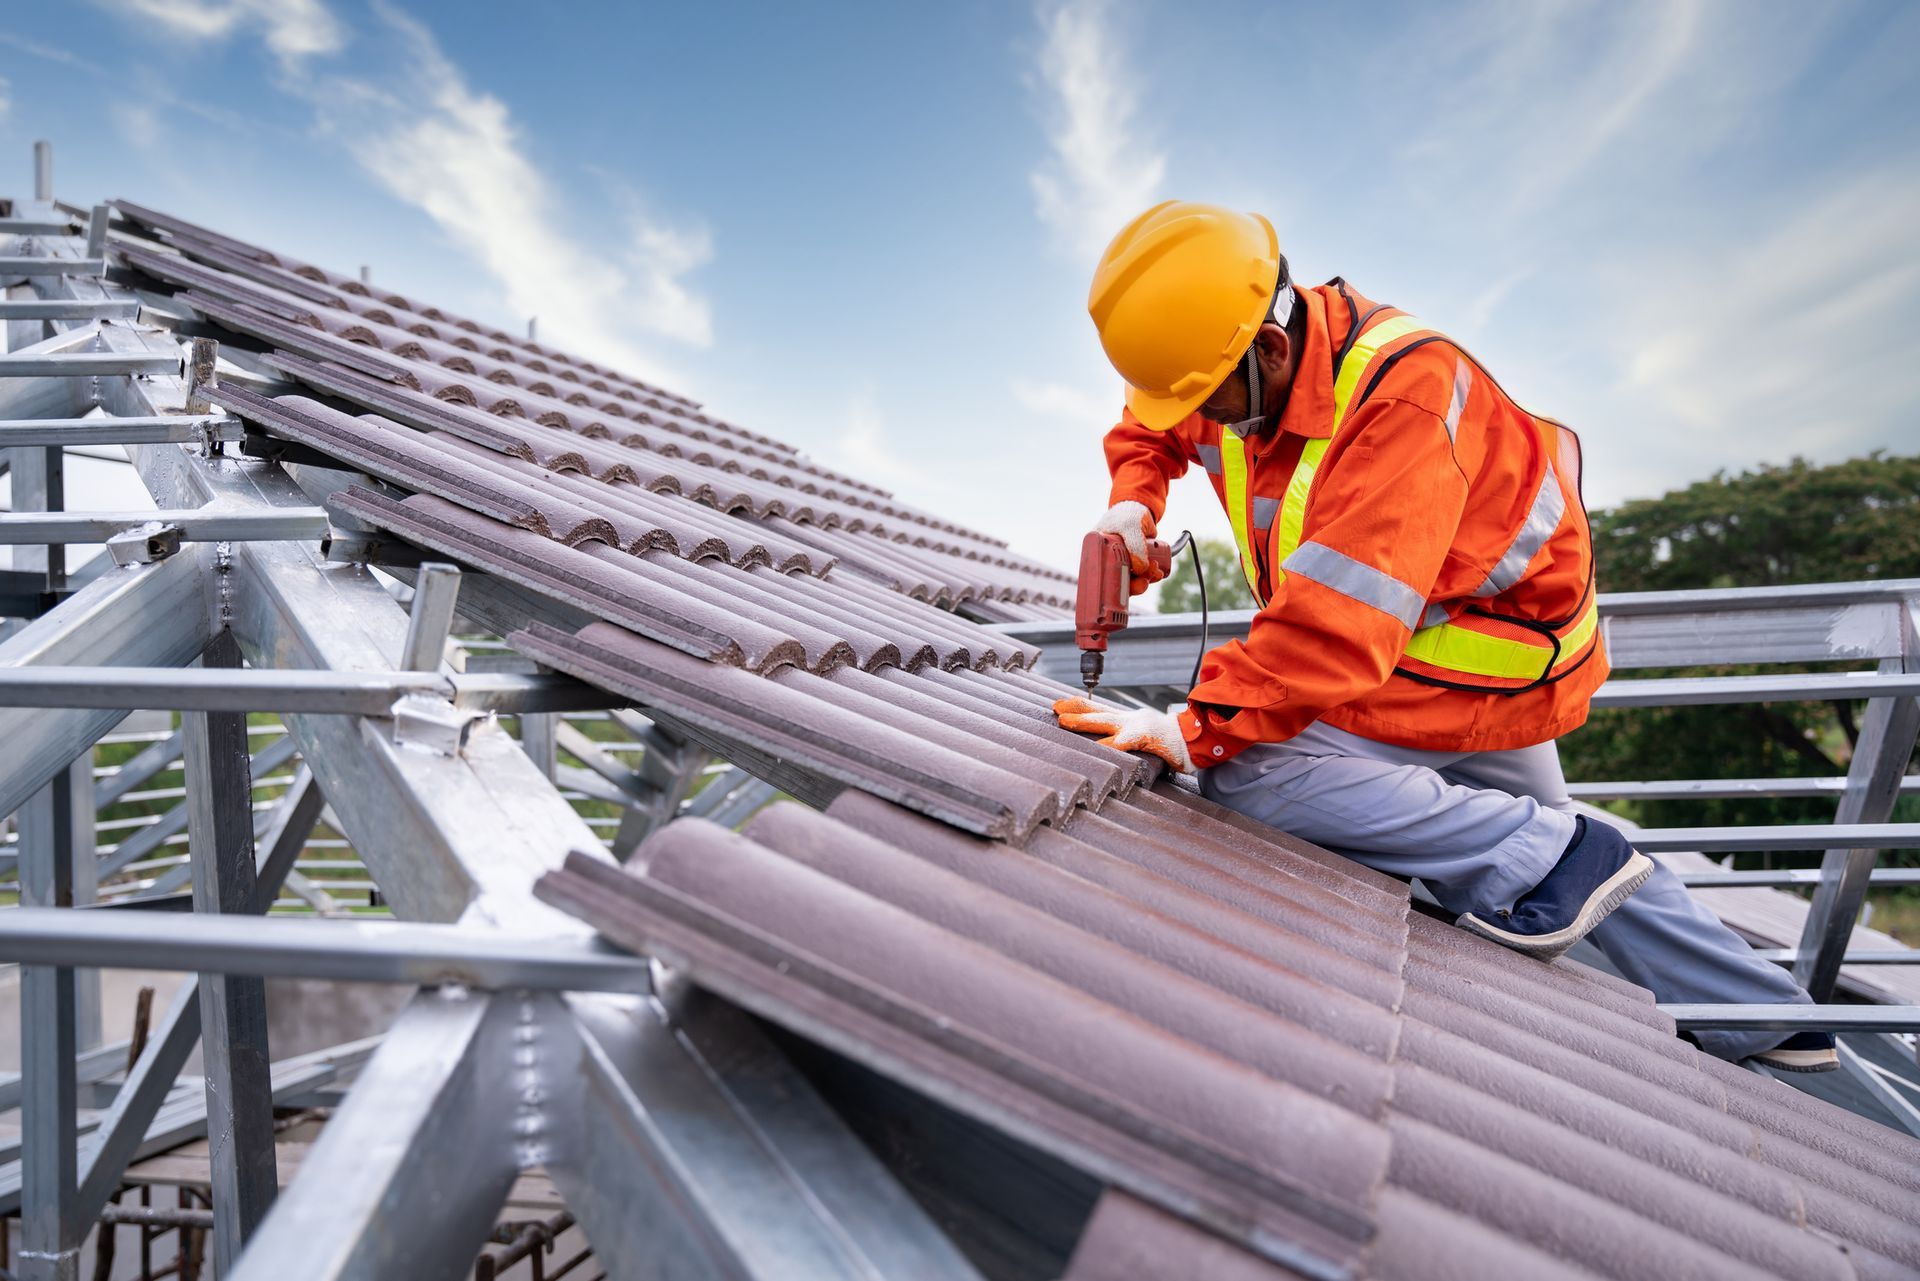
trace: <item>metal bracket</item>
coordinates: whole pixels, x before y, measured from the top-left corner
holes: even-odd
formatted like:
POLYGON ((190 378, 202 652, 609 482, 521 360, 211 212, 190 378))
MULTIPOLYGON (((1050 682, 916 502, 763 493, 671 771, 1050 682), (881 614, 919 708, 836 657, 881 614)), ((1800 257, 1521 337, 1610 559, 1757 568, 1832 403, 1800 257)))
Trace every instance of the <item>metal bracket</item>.
POLYGON ((449 700, 428 695, 416 694, 401 697, 392 707, 394 741, 397 745, 421 748, 449 757, 459 755, 464 749, 475 725, 491 715, 457 707, 449 700))
POLYGON ((160 561, 179 552, 182 544, 182 531, 180 526, 154 521, 111 535, 104 544, 114 563, 120 567, 160 561))
POLYGON ((324 559, 330 562, 362 565, 373 564, 390 567, 416 568, 423 563, 424 555, 411 545, 386 535, 336 528, 322 540, 321 549, 324 559))
MULTIPOLYGON (((185 411, 190 414, 206 414, 214 411, 214 406, 206 395, 207 389, 216 385, 216 367, 219 344, 213 339, 196 337, 191 340, 186 396, 185 411)), ((224 448, 220 442, 213 441, 209 447, 216 454, 224 448)))

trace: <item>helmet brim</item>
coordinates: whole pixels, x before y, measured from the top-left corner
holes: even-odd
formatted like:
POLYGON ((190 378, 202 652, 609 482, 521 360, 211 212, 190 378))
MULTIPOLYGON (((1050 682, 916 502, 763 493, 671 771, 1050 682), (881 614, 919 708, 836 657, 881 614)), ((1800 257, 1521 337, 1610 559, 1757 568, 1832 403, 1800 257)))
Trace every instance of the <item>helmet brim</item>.
POLYGON ((1178 396, 1141 389, 1129 385, 1126 390, 1126 407, 1143 426, 1158 433, 1168 431, 1199 410, 1216 388, 1205 388, 1197 394, 1178 396))

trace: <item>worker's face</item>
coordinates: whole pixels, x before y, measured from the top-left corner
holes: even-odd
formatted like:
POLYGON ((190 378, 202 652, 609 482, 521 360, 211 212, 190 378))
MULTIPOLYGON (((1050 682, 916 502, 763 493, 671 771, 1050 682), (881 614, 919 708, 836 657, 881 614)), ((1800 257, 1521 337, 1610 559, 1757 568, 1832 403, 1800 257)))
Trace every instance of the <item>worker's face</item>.
MULTIPOLYGON (((1255 339, 1256 358, 1260 361, 1261 380, 1265 404, 1259 412, 1265 414, 1275 413, 1284 403, 1294 373, 1295 353, 1287 331, 1279 325, 1269 323, 1262 327, 1255 339)), ((1201 406, 1199 412, 1208 419, 1223 423, 1241 422, 1256 415, 1248 405, 1248 389, 1243 366, 1236 365, 1235 369, 1201 406)))

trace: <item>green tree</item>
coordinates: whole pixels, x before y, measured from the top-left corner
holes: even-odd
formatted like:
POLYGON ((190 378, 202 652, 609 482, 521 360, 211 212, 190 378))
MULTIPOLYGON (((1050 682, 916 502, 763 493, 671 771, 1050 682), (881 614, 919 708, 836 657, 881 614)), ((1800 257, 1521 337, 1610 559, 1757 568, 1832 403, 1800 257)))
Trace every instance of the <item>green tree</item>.
MULTIPOLYGON (((1661 590, 1920 577, 1920 458, 1872 455, 1822 467, 1800 459, 1731 476, 1725 473, 1658 497, 1592 513, 1599 585, 1606 591, 1661 590)), ((1561 741, 1568 777, 1590 780, 1834 775, 1844 773, 1857 739, 1861 702, 1597 710, 1586 727, 1561 741)), ((1832 821, 1832 800, 1740 799, 1645 802, 1632 808, 1633 816, 1655 826, 1832 821)), ((1633 671, 1631 676, 1731 674, 1771 669, 1723 666, 1666 672, 1633 671)), ((1903 800, 1901 817, 1920 811, 1915 797, 1903 800)))
MULTIPOLYGON (((1230 541, 1216 539, 1197 539, 1196 544, 1204 574, 1209 611, 1253 609, 1253 600, 1240 567, 1237 550, 1230 541)), ((1177 559, 1169 576, 1159 586, 1158 609, 1161 613, 1198 612, 1201 607, 1199 585, 1196 581, 1191 553, 1183 551, 1177 559)))

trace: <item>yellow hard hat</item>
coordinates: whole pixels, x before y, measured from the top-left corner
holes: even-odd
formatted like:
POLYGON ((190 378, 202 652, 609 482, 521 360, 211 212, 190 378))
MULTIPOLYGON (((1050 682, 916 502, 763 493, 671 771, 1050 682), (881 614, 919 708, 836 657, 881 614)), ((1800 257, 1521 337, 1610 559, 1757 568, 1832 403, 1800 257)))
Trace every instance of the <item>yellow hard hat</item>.
POLYGON ((1275 230, 1265 217, 1205 204, 1169 201, 1154 206, 1123 228, 1101 256, 1090 291, 1089 308, 1106 355, 1128 385, 1127 405, 1142 424, 1154 430, 1168 430, 1199 408, 1241 360, 1268 313, 1279 285, 1280 255, 1275 230))

